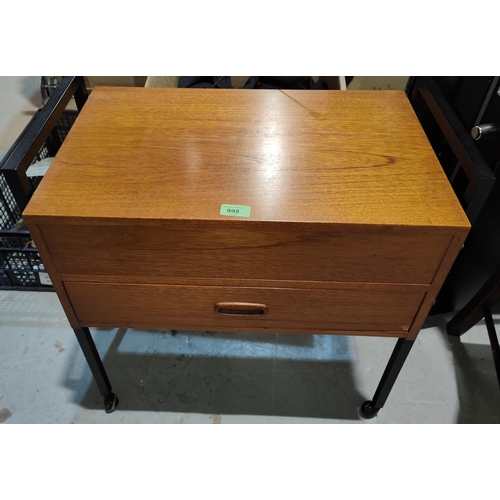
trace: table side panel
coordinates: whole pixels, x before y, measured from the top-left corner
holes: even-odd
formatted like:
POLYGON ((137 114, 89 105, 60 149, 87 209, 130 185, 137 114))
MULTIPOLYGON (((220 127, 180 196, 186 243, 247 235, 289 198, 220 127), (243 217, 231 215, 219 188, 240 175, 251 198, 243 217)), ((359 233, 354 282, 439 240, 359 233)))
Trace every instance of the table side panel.
POLYGON ((67 294, 64 286, 58 273, 50 251, 43 237, 42 231, 38 225, 34 224, 29 224, 29 230, 32 238, 40 255, 46 269, 63 308, 67 318, 72 328, 79 328, 80 326, 72 304, 67 294))
POLYGON ((441 262, 430 287, 421 305, 409 330, 408 339, 412 340, 417 337, 440 290, 466 239, 466 235, 461 234, 454 236, 441 262))

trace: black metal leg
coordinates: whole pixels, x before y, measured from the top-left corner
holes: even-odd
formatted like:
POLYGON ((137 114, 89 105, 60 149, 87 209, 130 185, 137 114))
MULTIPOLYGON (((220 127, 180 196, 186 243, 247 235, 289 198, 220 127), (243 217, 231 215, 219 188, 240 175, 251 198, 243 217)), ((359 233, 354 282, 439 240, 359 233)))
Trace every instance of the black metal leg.
POLYGON ((107 414, 113 412, 118 404, 118 398, 112 391, 111 385, 107 375, 103 364, 89 330, 87 327, 78 329, 74 329, 75 334, 82 350, 93 375, 95 381, 101 394, 105 400, 105 410, 107 414))
POLYGON ((362 417, 368 419, 373 418, 377 415, 379 410, 383 407, 413 345, 414 341, 399 338, 398 341, 380 381, 372 401, 366 401, 361 407, 360 412, 362 417))
POLYGON ((483 307, 484 317, 491 346, 498 381, 500 386, 500 347, 496 331, 490 309, 488 306, 484 305, 483 307))

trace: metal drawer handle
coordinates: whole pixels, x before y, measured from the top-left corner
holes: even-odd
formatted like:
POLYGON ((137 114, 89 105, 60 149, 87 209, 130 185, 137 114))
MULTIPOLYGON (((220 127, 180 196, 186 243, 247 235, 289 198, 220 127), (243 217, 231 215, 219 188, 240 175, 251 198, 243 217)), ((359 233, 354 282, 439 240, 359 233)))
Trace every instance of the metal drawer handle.
POLYGON ((219 302, 215 304, 215 312, 220 314, 227 315, 254 316, 261 316, 266 314, 268 310, 267 306, 265 304, 251 303, 229 302, 219 302))

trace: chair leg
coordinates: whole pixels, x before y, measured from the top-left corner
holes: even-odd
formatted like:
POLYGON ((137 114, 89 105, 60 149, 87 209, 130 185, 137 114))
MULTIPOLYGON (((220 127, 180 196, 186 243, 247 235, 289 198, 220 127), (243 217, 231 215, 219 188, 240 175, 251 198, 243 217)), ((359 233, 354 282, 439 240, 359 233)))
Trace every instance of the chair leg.
POLYGON ((496 331, 491 313, 491 311, 487 305, 483 306, 484 317, 491 346, 494 363, 497 375, 498 382, 500 387, 500 347, 496 331))

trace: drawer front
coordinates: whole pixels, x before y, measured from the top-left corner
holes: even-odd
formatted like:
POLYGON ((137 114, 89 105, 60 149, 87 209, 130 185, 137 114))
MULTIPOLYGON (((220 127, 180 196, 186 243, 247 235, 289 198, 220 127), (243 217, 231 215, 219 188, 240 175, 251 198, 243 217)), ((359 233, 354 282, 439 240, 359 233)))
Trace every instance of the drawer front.
POLYGON ((424 297, 423 291, 358 289, 327 289, 259 288, 248 287, 136 285, 72 282, 66 282, 65 286, 73 307, 82 326, 102 326, 156 328, 180 328, 198 330, 212 330, 221 329, 244 330, 261 329, 315 332, 329 331, 375 331, 406 332, 410 325, 424 297))
POLYGON ((115 276, 117 282, 127 282, 126 277, 140 277, 142 283, 154 282, 149 280, 168 277, 187 278, 231 278, 235 279, 425 284, 431 282, 451 240, 450 236, 445 234, 419 235, 407 229, 400 232, 370 228, 350 228, 331 226, 323 228, 269 227, 243 227, 234 225, 207 227, 199 227, 185 222, 181 225, 164 227, 92 226, 68 225, 41 226, 42 233, 59 273, 93 276, 115 276))

